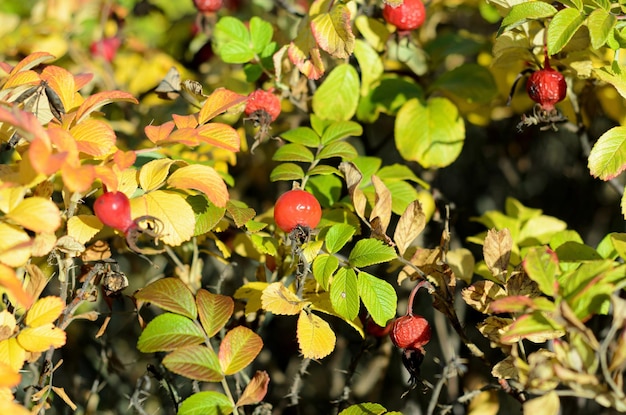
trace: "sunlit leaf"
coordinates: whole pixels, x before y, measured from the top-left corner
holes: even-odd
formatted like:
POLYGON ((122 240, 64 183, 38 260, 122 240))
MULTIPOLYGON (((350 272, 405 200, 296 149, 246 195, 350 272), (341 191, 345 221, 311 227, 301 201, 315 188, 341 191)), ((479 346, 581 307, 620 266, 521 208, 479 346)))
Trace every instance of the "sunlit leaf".
POLYGON ((240 135, 234 128, 226 124, 213 122, 202 126, 197 129, 199 140, 220 148, 234 152, 240 151, 240 135))
POLYGON ((33 301, 33 296, 24 290, 22 282, 18 279, 14 269, 0 262, 0 287, 4 288, 11 295, 23 306, 26 308, 30 307, 33 301))
POLYGON ((489 312, 489 308, 492 302, 498 299, 505 297, 506 293, 501 286, 492 281, 484 280, 480 280, 463 289, 461 292, 462 297, 467 304, 476 310, 485 314, 489 312))
POLYGON ((6 215, 6 216, 22 226, 37 233, 41 232, 50 233, 55 232, 61 224, 61 214, 57 206, 52 200, 34 196, 25 199, 6 215))
POLYGON ((321 359, 327 356, 334 350, 336 341, 336 336, 329 324, 318 316, 312 313, 302 310, 299 315, 297 323, 297 336, 300 350, 304 358, 317 359, 321 359))
POLYGON ((557 277, 560 273, 559 260, 555 252, 546 247, 531 247, 523 261, 523 266, 529 278, 536 282, 543 293, 550 296, 554 295, 556 286, 555 286, 557 277))
POLYGON ((68 235, 74 238, 78 242, 84 244, 90 240, 103 228, 103 224, 98 220, 96 216, 90 215, 77 215, 70 218, 67 223, 67 231, 68 235))
POLYGON ((294 315, 299 313, 309 302, 301 300, 296 294, 285 287, 283 283, 279 282, 275 282, 266 287, 263 291, 261 298, 263 309, 272 313, 282 315, 294 315))
POLYGON ((361 403, 359 404, 352 405, 340 412, 339 415, 386 415, 391 413, 386 410, 383 406, 377 403, 361 403))
POLYGON ((509 344, 517 342, 520 338, 524 338, 536 343, 543 343, 544 341, 561 337, 566 333, 563 327, 547 317, 543 312, 536 311, 531 314, 527 314, 520 317, 506 329, 500 340, 504 343, 509 344))
POLYGON ((97 110, 103 106, 113 102, 128 102, 136 104, 138 103, 137 99, 129 93, 121 91, 105 91, 103 92, 99 92, 88 96, 78 109, 76 113, 76 123, 83 121, 84 117, 89 116, 92 112, 97 110))
POLYGON ((315 157, 311 151, 305 146, 301 144, 297 143, 288 143, 278 148, 272 157, 273 160, 278 161, 308 162, 309 163, 314 161, 315 157))
POLYGON ((167 158, 162 158, 153 160, 143 165, 139 173, 139 185, 147 192, 161 187, 168 175, 171 165, 175 163, 174 160, 167 158))
POLYGON ((345 59, 351 55, 354 49, 355 38, 351 30, 350 11, 346 5, 341 3, 335 3, 332 7, 329 13, 321 13, 314 17, 311 22, 311 27, 312 33, 318 45, 325 51, 336 58, 345 59))
POLYGON ((245 313, 247 314, 258 311, 262 308, 262 302, 261 300, 264 290, 270 285, 266 282, 260 282, 256 281, 254 282, 250 282, 238 288, 235 293, 234 296, 235 299, 246 300, 245 313))
POLYGON ((324 290, 328 290, 330 279, 337 269, 339 265, 339 262, 336 256, 332 255, 323 254, 316 257, 313 263, 312 269, 315 280, 321 285, 324 290))
POLYGON ((340 64, 331 71, 320 86, 314 93, 312 106, 316 115, 322 118, 330 120, 343 121, 351 119, 356 112, 357 107, 360 94, 360 83, 358 74, 356 70, 352 65, 346 64, 340 64))
POLYGON ((312 148, 316 148, 321 144, 320 138, 316 132, 312 129, 308 127, 297 127, 297 128, 289 130, 285 132, 281 133, 280 137, 289 142, 294 143, 301 144, 304 146, 312 148))
POLYGON ((306 22, 301 23, 300 30, 297 36, 288 46, 287 53, 290 61, 308 78, 314 80, 319 79, 324 73, 325 67, 321 57, 320 50, 312 33, 308 24, 308 17, 306 22))
POLYGON ((506 228, 502 229, 502 230, 490 229, 485 237, 483 247, 483 255, 486 264, 493 276, 501 282, 505 282, 506 275, 512 250, 513 242, 510 231, 506 228))
POLYGON ((226 209, 233 219, 237 227, 241 227, 245 225, 249 220, 253 219, 256 214, 255 210, 251 208, 243 202, 234 200, 229 200, 226 205, 226 209))
POLYGON ((220 345, 218 356, 224 374, 229 375, 235 374, 249 365, 257 356, 263 347, 263 342, 261 337, 248 328, 243 326, 238 326, 227 332, 220 345))
POLYGON ((228 415, 232 413, 234 408, 228 397, 221 393, 213 391, 201 391, 203 392, 198 392, 185 399, 180 405, 178 409, 177 415, 228 415))
POLYGON ((237 402, 237 406, 251 405, 259 403, 263 400, 267 393, 270 377, 266 371, 256 371, 254 375, 242 393, 237 402))
POLYGON ((505 30, 509 30, 526 22, 529 20, 535 20, 544 19, 552 16, 557 13, 557 9, 551 5, 543 2, 524 2, 513 5, 509 12, 502 22, 501 31, 505 30))
POLYGON ((51 347, 58 348, 66 344, 66 332, 56 327, 51 323, 46 324, 35 327, 28 327, 20 331, 17 337, 18 342, 25 350, 32 352, 43 352, 47 350, 51 347))
POLYGON ((335 275, 332 281, 330 289, 330 297, 333 308, 339 315, 348 320, 353 320, 358 314, 360 305, 356 274, 354 270, 350 268, 340 268, 335 275))
POLYGON ((396 313, 397 299, 397 295, 394 288, 386 281, 382 279, 365 272, 358 273, 358 291, 362 301, 375 323, 380 326, 384 327, 389 320, 395 317, 396 313))
POLYGON ((216 23, 213 33, 213 43, 215 52, 227 63, 232 63, 239 64, 249 62, 255 57, 255 53, 251 46, 251 41, 249 32, 245 25, 237 18, 230 16, 224 16, 216 23))
POLYGON ((26 350, 20 345, 15 337, 13 337, 0 341, 0 362, 10 367, 12 370, 17 371, 21 370, 23 366, 26 359, 26 350))
POLYGON ((273 181, 296 180, 301 180, 304 176, 304 172, 302 168, 298 165, 294 163, 281 163, 273 169, 270 175, 270 180, 273 181))
POLYGON ((188 318, 181 315, 170 313, 165 313, 156 317, 150 321, 139 337, 137 347, 141 352, 146 353, 175 350, 182 347, 204 343, 205 335, 201 328, 188 318))
POLYGON ((543 395, 523 402, 523 415, 558 415, 561 411, 560 398, 556 391, 551 391, 543 395))
POLYGON ((80 123, 70 129, 72 136, 76 139, 77 147, 79 151, 95 157, 99 157, 109 154, 115 145, 116 139, 115 133, 109 125, 99 120, 93 119, 88 119, 80 123))
POLYGON ((399 219, 395 230, 393 239, 396 244, 399 254, 403 255, 412 242, 419 236, 425 227, 426 222, 426 218, 422 209, 422 206, 419 200, 415 200, 409 204, 409 205, 399 219))
POLYGON ((397 253, 393 247, 386 245, 381 241, 373 238, 359 240, 350 253, 348 259, 351 265, 359 268, 389 261, 397 257, 397 253))
POLYGON ((65 304, 61 298, 56 296, 49 296, 37 300, 33 306, 27 312, 25 321, 28 326, 35 327, 40 326, 54 322, 61 314, 65 308, 65 304))
MULTIPOLYGON (((4 223, 0 223, 0 262, 12 267, 19 267, 25 264, 29 259, 31 255, 31 239, 24 230, 17 226, 4 223)), ((6 281, 10 281, 9 277, 6 281)))
MULTIPOLYGON (((11 388, 17 386, 21 381, 21 376, 18 372, 19 369, 14 369, 7 364, 3 362, 0 357, 0 388, 11 388)), ((24 409, 25 413, 30 413, 28 412, 24 409)))
POLYGON ((186 189, 193 189, 203 192, 213 204, 219 207, 224 207, 229 198, 227 187, 220 175, 212 167, 199 164, 192 164, 192 165, 181 167, 172 173, 167 180, 167 184, 173 188, 186 189))
POLYGON ((204 345, 193 345, 179 348, 166 355, 162 362, 167 369, 179 375, 195 380, 207 382, 219 382, 224 378, 217 355, 213 350, 204 345))
POLYGON ((172 277, 158 279, 135 293, 134 296, 137 301, 150 303, 167 311, 185 316, 191 319, 195 319, 198 314, 196 303, 192 293, 188 287, 181 279, 172 277))
POLYGON ((208 336, 211 337, 218 333, 224 326, 230 318, 234 309, 234 303, 231 297, 212 293, 204 289, 200 289, 196 294, 196 300, 200 322, 208 336))
POLYGON ((201 109, 198 115, 198 124, 204 124, 214 118, 218 115, 229 110, 229 109, 242 103, 247 99, 247 97, 224 88, 217 88, 208 96, 201 109))
POLYGON ((594 49, 599 49, 606 43, 615 27, 617 20, 615 16, 607 11, 600 8, 597 8, 589 15, 587 25, 591 40, 591 44, 594 49))
POLYGON ((146 135, 151 142, 156 144, 167 139, 174 129, 175 125, 173 121, 169 121, 165 123, 160 125, 149 125, 144 128, 144 131, 146 135))
POLYGON ((589 169, 592 175, 606 181, 614 178, 626 169, 626 127, 621 126, 614 127, 605 132, 596 142, 593 146, 589 155, 588 162, 589 169))
POLYGON ((572 38, 574 35, 583 24, 586 18, 585 14, 574 8, 564 8, 556 13, 551 20, 547 29, 547 51, 549 55, 554 55, 562 50, 572 38))

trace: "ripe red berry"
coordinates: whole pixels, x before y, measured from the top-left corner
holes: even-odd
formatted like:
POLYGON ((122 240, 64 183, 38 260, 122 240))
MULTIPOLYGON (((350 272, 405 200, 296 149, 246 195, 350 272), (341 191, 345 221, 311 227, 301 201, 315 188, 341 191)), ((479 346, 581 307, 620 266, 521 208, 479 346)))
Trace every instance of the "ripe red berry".
POLYGON ((374 319, 368 318, 365 324, 366 333, 375 337, 382 337, 386 336, 390 334, 393 326, 393 322, 391 321, 384 327, 380 326, 372 320, 374 319))
POLYGON ((279 98, 273 94, 272 89, 268 91, 259 89, 249 94, 245 109, 245 115, 255 117, 263 123, 264 118, 267 124, 277 118, 281 111, 281 107, 279 98))
POLYGON ((559 72, 546 64, 545 68, 536 71, 532 73, 527 82, 526 89, 529 97, 540 105, 542 109, 549 112, 553 110, 556 103, 562 101, 566 95, 567 86, 564 76, 559 72))
POLYGON ((427 320, 423 316, 409 314, 398 318, 394 321, 390 335, 392 342, 398 347, 404 349, 408 349, 423 350, 423 346, 427 344, 431 337, 431 329, 427 320))
POLYGON ((386 3, 383 8, 383 18, 389 23, 397 27, 398 30, 403 31, 411 31, 416 29, 424 23, 426 15, 426 11, 424 5, 421 0, 405 0, 402 4, 396 7, 393 7, 386 3))
POLYGON ((321 206, 315 197, 309 192, 299 189, 293 189, 281 195, 276 202, 274 210, 274 218, 278 227, 285 232, 290 232, 299 225, 299 226, 311 229, 315 228, 318 224, 321 218, 321 206))
POLYGON ((129 199, 124 193, 116 191, 117 192, 107 192, 97 198, 94 204, 94 211, 99 220, 105 225, 123 232, 126 233, 129 229, 135 225, 133 220, 131 218, 131 213, 129 199))
POLYGON ((222 6, 223 0, 192 0, 197 10, 202 13, 212 13, 218 11, 222 6))
POLYGON ((109 37, 93 42, 90 46, 90 51, 93 57, 102 57, 105 61, 111 62, 114 58, 121 43, 120 38, 116 37, 109 37))

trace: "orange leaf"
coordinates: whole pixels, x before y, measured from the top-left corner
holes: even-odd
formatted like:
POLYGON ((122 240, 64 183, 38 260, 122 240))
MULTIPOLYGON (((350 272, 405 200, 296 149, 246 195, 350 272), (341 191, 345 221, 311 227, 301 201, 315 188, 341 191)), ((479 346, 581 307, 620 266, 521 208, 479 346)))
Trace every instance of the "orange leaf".
POLYGON ((76 141, 78 151, 97 157, 109 154, 115 145, 116 137, 115 133, 109 125, 101 121, 94 119, 88 119, 72 127, 70 131, 76 141))
POLYGON ((35 52, 30 54, 23 59, 17 64, 12 68, 11 75, 21 71, 33 68, 43 63, 56 59, 55 55, 45 52, 35 52))
POLYGON ((28 310, 25 321, 27 325, 34 327, 41 326, 52 323, 60 316, 66 305, 60 297, 53 296, 49 296, 40 299, 28 310))
MULTIPOLYGON (((32 241, 28 234, 20 227, 4 223, 0 223, 0 262, 12 267, 19 267, 24 265, 30 258, 32 241)), ((14 270, 12 274, 8 274, 3 268, 0 268, 1 276, 0 283, 7 284, 11 287, 18 288, 11 284, 13 280, 11 276, 15 277, 14 270)))
POLYGON ((302 310, 297 321, 297 336, 300 348, 304 358, 319 359, 326 357, 334 350, 336 341, 336 336, 328 323, 318 316, 312 313, 308 313, 306 310, 302 310))
POLYGON ((89 73, 82 73, 74 76, 74 78, 76 90, 80 90, 81 89, 90 82, 93 78, 93 74, 89 73))
POLYGON ((0 388, 11 388, 16 386, 20 383, 21 379, 21 375, 15 370, 8 365, 0 362, 0 388))
POLYGON ((199 134, 198 129, 194 128, 184 128, 182 129, 177 129, 171 134, 167 138, 167 142, 177 142, 189 146, 194 146, 198 145, 201 138, 199 134))
POLYGON ((244 390, 236 405, 239 406, 257 404, 263 400, 267 393, 270 377, 266 371, 257 371, 244 390))
POLYGON ((60 153, 52 154, 52 150, 50 144, 44 140, 36 137, 31 143, 28 150, 28 156, 34 170, 38 173, 46 175, 50 175, 57 172, 61 167, 67 157, 67 153, 60 153))
POLYGON ((200 321, 207 335, 211 337, 218 333, 227 322, 233 313, 234 307, 234 303, 231 297, 211 293, 204 289, 200 289, 196 295, 196 300, 200 321))
POLYGON ((167 140, 169 136, 172 132, 175 126, 174 121, 169 121, 159 126, 151 125, 147 126, 143 129, 147 137, 152 143, 156 143, 167 140))
POLYGON ((49 127, 48 130, 48 135, 53 146, 55 146, 57 151, 60 153, 67 153, 67 158, 72 162, 78 162, 78 149, 76 141, 72 135, 68 131, 58 127, 49 127))
POLYGON ((136 98, 132 94, 121 91, 106 91, 94 94, 88 97, 80 106, 77 111, 76 122, 80 123, 83 119, 94 111, 109 103, 123 101, 137 104, 138 102, 136 98))
POLYGON ((61 171, 64 183, 71 192, 87 192, 95 179, 95 169, 93 165, 76 166, 72 166, 66 163, 62 166, 61 171))
POLYGON ((168 185, 175 188, 184 189, 192 189, 200 191, 206 194, 210 201, 215 205, 219 207, 224 207, 229 199, 229 195, 226 185, 221 177, 212 167, 198 164, 194 164, 180 168, 173 172, 167 180, 168 185))
POLYGON ((51 347, 58 348, 66 344, 66 332, 49 323, 41 326, 24 328, 18 335, 17 338, 18 343, 25 349, 32 352, 43 352, 47 350, 51 347))
POLYGON ((20 304, 25 308, 29 308, 33 301, 32 296, 26 293, 23 287, 22 282, 18 279, 14 269, 4 264, 0 263, 0 286, 4 287, 11 295, 15 297, 20 304))
POLYGON ((110 191, 115 191, 119 190, 118 187, 118 178, 114 171, 110 167, 106 166, 93 166, 94 176, 94 180, 99 179, 106 187, 110 191))
POLYGON ((243 103, 248 98, 246 97, 224 88, 218 88, 212 92, 204 103, 198 115, 198 123, 203 124, 220 114, 239 104, 243 103))
POLYGON ((246 327, 242 326, 238 326, 228 332, 220 344, 218 355, 221 366, 224 374, 229 375, 236 373, 248 366, 254 360, 261 350, 263 346, 262 338, 246 327))
POLYGON ((198 122, 194 114, 188 115, 183 115, 173 114, 172 117, 176 126, 178 129, 187 128, 195 128, 198 126, 198 122))
POLYGON ((130 167, 135 163, 136 159, 136 153, 133 151, 126 151, 118 150, 114 155, 113 159, 115 164, 119 170, 124 170, 130 167))
MULTIPOLYGON (((9 78, 3 86, 3 90, 7 90, 9 89, 27 85, 34 86, 38 85, 42 81, 38 73, 34 71, 30 70, 25 71, 19 72, 9 78)), ((26 91, 24 89, 14 90, 16 91, 11 91, 10 96, 18 95, 26 91)))
POLYGON ((44 232, 51 233, 56 231, 61 224, 61 214, 56 204, 49 199, 34 196, 25 199, 6 215, 12 220, 25 228, 38 233, 44 232))
POLYGON ((236 130, 232 127, 230 125, 218 123, 209 123, 198 128, 199 136, 198 138, 202 141, 224 149, 236 152, 240 150, 240 137, 236 130))
POLYGON ((11 338, 0 341, 0 363, 7 365, 13 370, 18 371, 23 367, 26 356, 26 351, 20 346, 15 338, 11 338))
POLYGON ((74 107, 74 97, 77 89, 75 83, 73 75, 69 71, 57 66, 52 65, 44 68, 41 74, 41 78, 47 82, 50 88, 52 88, 58 95, 63 105, 66 112, 67 112, 74 107))

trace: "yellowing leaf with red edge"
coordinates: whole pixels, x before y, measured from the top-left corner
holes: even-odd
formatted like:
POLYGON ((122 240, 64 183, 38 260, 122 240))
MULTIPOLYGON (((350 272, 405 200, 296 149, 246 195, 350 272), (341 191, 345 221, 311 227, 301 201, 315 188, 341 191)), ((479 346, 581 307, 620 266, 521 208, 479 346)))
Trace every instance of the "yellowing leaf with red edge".
POLYGON ((217 356, 213 350, 204 345, 193 345, 185 347, 179 348, 168 354, 163 360, 163 365, 169 370, 179 375, 184 376, 190 379, 207 382, 219 382, 223 380, 224 376, 217 356))
POLYGON ((256 371, 256 372, 244 390, 237 402, 236 406, 240 406, 257 404, 263 400, 267 393, 270 377, 266 371, 256 371))
MULTIPOLYGON (((12 88, 29 85, 30 86, 34 86, 38 85, 41 81, 39 74, 35 71, 30 70, 26 70, 15 74, 9 78, 3 86, 2 90, 8 90, 12 88)), ((14 95, 19 96, 17 88, 15 91, 7 91, 10 95, 14 95)), ((18 90, 26 92, 22 87, 18 90)))
POLYGON ((76 165, 76 166, 66 163, 61 167, 61 172, 64 183, 71 192, 85 192, 89 190, 95 179, 95 166, 89 165, 76 165))
POLYGON ((65 308, 65 304, 60 297, 53 296, 49 296, 40 299, 28 310, 25 321, 28 326, 35 327, 42 326, 54 322, 61 314, 65 308))
POLYGON ((224 88, 217 88, 207 98, 198 114, 198 123, 203 124, 229 109, 246 101, 247 97, 224 88))
POLYGON ((43 352, 47 350, 51 347, 58 348, 66 344, 66 332, 49 323, 41 326, 33 327, 28 327, 24 329, 18 334, 17 339, 18 343, 26 350, 32 352, 43 352))
POLYGON ((160 190, 147 193, 139 197, 131 199, 131 212, 133 218, 148 215, 153 216, 160 220, 163 224, 162 235, 162 239, 165 244, 172 246, 177 246, 188 240, 194 235, 195 225, 195 218, 194 213, 191 207, 180 193, 172 191, 160 190))
POLYGON ((235 374, 249 365, 257 356, 263 347, 263 342, 261 337, 246 327, 238 326, 228 332, 225 336, 220 345, 218 356, 224 374, 228 375, 235 374))
POLYGON ((164 158, 153 160, 145 164, 141 169, 139 175, 139 183, 142 189, 148 192, 149 191, 159 188, 164 182, 168 175, 171 165, 175 163, 174 159, 164 158))
POLYGON ((311 302, 301 300, 295 293, 289 290, 280 282, 276 282, 271 284, 264 289, 261 298, 263 309, 279 315, 297 315, 299 312, 311 302))
POLYGON ((325 68, 321 56, 320 51, 308 27, 299 33, 297 38, 289 44, 288 51, 287 51, 289 59, 307 78, 314 80, 318 79, 324 74, 325 68))
POLYGON ((141 302, 148 302, 156 306, 168 311, 185 316, 193 320, 197 317, 198 313, 196 302, 190 289, 180 278, 171 277, 160 279, 151 283, 142 289, 135 293, 135 299, 141 302))
POLYGON ((220 148, 235 152, 240 151, 240 137, 236 130, 229 125, 220 123, 213 122, 202 126, 197 129, 199 135, 197 139, 220 148))
POLYGON ((196 128, 198 125, 198 120, 194 114, 187 115, 183 115, 173 114, 172 117, 175 124, 178 129, 189 128, 196 128))
POLYGON ((0 362, 8 366, 12 369, 16 371, 20 370, 23 366, 26 359, 26 352, 23 347, 18 344, 16 338, 9 338, 0 342, 0 362))
POLYGON ((151 142, 156 144, 167 139, 174 129, 175 126, 173 121, 169 121, 159 126, 151 125, 144 127, 144 132, 148 138, 151 142))
POLYGON ((7 214, 7 217, 25 228, 38 233, 44 232, 51 233, 57 230, 61 224, 61 214, 56 204, 49 199, 35 196, 24 199, 15 209, 7 214))
POLYGON ((73 75, 65 69, 58 66, 51 65, 44 68, 41 74, 41 78, 47 82, 49 87, 57 94, 61 101, 66 112, 67 112, 74 107, 74 99, 76 87, 73 75))
POLYGON ((90 240, 103 228, 103 224, 98 220, 96 216, 90 215, 77 215, 70 218, 67 223, 68 235, 74 238, 78 243, 84 244, 90 240))
MULTIPOLYGON (((31 253, 31 247, 32 243, 31 239, 24 230, 17 226, 4 223, 0 223, 0 262, 12 267, 19 267, 25 264, 30 259, 31 253)), ((12 278, 6 278, 6 273, 3 271, 3 283, 10 283, 12 278)))
POLYGON ((311 27, 312 33, 319 47, 333 56, 340 59, 347 59, 352 53, 354 49, 355 39, 351 29, 350 12, 347 6, 337 2, 332 8, 329 13, 322 13, 314 17, 311 23, 311 27))
POLYGON ((136 104, 139 102, 137 100, 132 94, 121 91, 106 91, 94 94, 88 97, 79 107, 76 114, 76 122, 79 123, 90 114, 103 106, 113 102, 130 102, 136 104))
POLYGON ((119 170, 124 170, 131 167, 135 163, 136 159, 136 153, 133 151, 127 151, 117 150, 114 155, 113 159, 115 164, 119 170))
POLYGON ((320 359, 329 355, 335 349, 336 338, 335 334, 327 322, 315 314, 302 310, 297 321, 297 336, 301 352, 304 358, 316 359, 320 359))
POLYGON ((229 194, 225 183, 221 177, 212 167, 199 164, 194 164, 188 166, 182 167, 173 172, 167 180, 167 182, 170 187, 182 189, 193 189, 203 192, 213 204, 219 207, 225 207, 226 203, 229 199, 229 194))
POLYGON ((17 372, 19 371, 12 368, 8 365, 4 363, 0 362, 0 387, 5 388, 11 388, 17 386, 21 380, 21 375, 17 372))
POLYGON ((218 333, 225 325, 232 315, 234 308, 234 303, 231 297, 212 293, 204 289, 200 289, 196 294, 196 302, 200 321, 207 335, 211 337, 218 333))
POLYGON ((269 284, 265 282, 260 282, 256 281, 254 282, 250 282, 238 288, 235 293, 234 296, 235 299, 246 300, 245 310, 245 314, 256 312, 262 308, 262 303, 261 299, 264 290, 269 284))
POLYGON ((70 129, 70 132, 76 140, 78 150, 86 154, 97 157, 103 156, 108 154, 113 150, 116 140, 116 135, 112 128, 107 124, 99 120, 93 119, 87 119, 70 129))
POLYGON ((47 52, 33 52, 25 57, 19 62, 15 65, 11 71, 11 75, 15 74, 18 72, 30 69, 35 67, 43 63, 51 61, 57 58, 55 56, 47 52))

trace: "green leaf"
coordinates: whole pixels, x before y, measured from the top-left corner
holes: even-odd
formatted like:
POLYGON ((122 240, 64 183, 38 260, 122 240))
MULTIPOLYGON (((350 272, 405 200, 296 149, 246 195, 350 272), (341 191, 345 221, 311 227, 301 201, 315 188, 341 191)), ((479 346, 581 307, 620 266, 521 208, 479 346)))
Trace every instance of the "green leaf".
POLYGON ((465 127, 463 119, 459 115, 458 110, 454 104, 445 98, 438 97, 431 99, 425 104, 415 99, 406 102, 399 112, 395 121, 395 141, 397 149, 405 160, 416 161, 425 168, 436 167, 446 167, 456 160, 462 150, 465 137, 465 127))
POLYGON ((518 245, 523 246, 527 246, 547 244, 554 234, 567 228, 567 223, 555 217, 544 215, 539 215, 541 216, 534 217, 525 222, 521 229, 517 238, 518 245))
POLYGON ((357 285, 357 279, 355 271, 349 268, 340 268, 335 275, 332 281, 330 289, 330 298, 334 309, 339 315, 348 320, 352 320, 357 317, 359 310, 359 297, 357 285))
POLYGON ((399 164, 395 163, 382 167, 376 174, 380 179, 384 181, 401 180, 409 180, 414 182, 426 189, 430 188, 429 184, 423 180, 417 177, 413 171, 407 166, 403 164, 399 164))
POLYGON ((377 403, 359 403, 361 404, 356 404, 349 407, 340 412, 339 415, 376 415, 391 414, 383 406, 377 403))
POLYGON ((418 198, 418 193, 414 186, 404 181, 391 181, 385 180, 384 182, 392 196, 392 212, 400 216, 406 209, 409 204, 418 198))
POLYGON ((163 358, 163 365, 170 371, 193 380, 208 382, 219 382, 223 380, 224 376, 222 372, 218 358, 214 351, 205 345, 194 345, 180 348, 178 348, 163 358))
POLYGON ((241 227, 245 225, 249 220, 253 219, 256 214, 256 212, 245 203, 237 200, 232 199, 227 202, 226 207, 227 211, 234 221, 237 227, 241 227))
POLYGON ((237 64, 247 63, 255 58, 255 52, 251 47, 250 33, 244 24, 236 18, 229 16, 225 16, 220 19, 215 26, 213 37, 214 50, 225 62, 237 64))
POLYGON ((263 347, 263 342, 261 337, 248 328, 243 326, 237 326, 228 332, 220 344, 218 356, 224 374, 229 375, 235 374, 249 365, 258 355, 263 347))
POLYGON ((292 163, 282 163, 273 169, 270 175, 270 181, 282 181, 299 180, 304 177, 304 172, 300 166, 296 164, 292 163))
POLYGON ((362 175, 362 181, 360 187, 363 188, 371 185, 371 176, 377 172, 382 164, 382 160, 378 157, 360 156, 355 159, 351 161, 357 168, 362 175))
POLYGON ((402 106, 409 100, 415 98, 420 100, 424 100, 424 93, 421 86, 412 81, 401 78, 384 78, 375 88, 371 96, 372 103, 389 115, 395 115, 402 106))
POLYGON ((527 314, 520 317, 507 329, 501 337, 502 342, 511 343, 517 342, 518 337, 530 339, 532 342, 542 343, 546 340, 562 337, 565 333, 563 327, 547 317, 544 312, 539 311, 535 311, 531 314, 527 314))
POLYGON ((552 19, 547 30, 547 40, 548 54, 551 56, 561 51, 567 44, 582 25, 584 22, 586 16, 578 10, 571 8, 565 8, 556 13, 556 14, 552 19))
POLYGON ((197 310, 194 297, 188 286, 178 278, 162 278, 152 283, 135 293, 135 299, 144 302, 148 302, 165 310, 194 319, 197 317, 197 310))
POLYGON ((626 233, 611 233, 610 236, 610 240, 614 249, 617 253, 622 259, 626 259, 626 233))
POLYGON ((207 197, 203 194, 199 194, 197 195, 191 195, 186 198, 187 203, 190 205, 194 213, 196 220, 194 235, 203 235, 213 230, 222 219, 225 213, 225 208, 216 206, 208 201, 207 197))
POLYGON ((596 9, 589 15, 587 23, 591 40, 591 44, 594 49, 598 49, 605 45, 609 37, 612 33, 616 25, 617 20, 615 16, 606 10, 600 9, 596 9))
POLYGON ((262 53, 266 47, 271 41, 273 34, 273 28, 271 24, 256 16, 253 16, 250 20, 250 36, 253 50, 258 54, 262 54, 262 53))
POLYGON ((305 146, 301 144, 297 143, 287 143, 277 149, 272 158, 275 161, 289 161, 302 162, 309 163, 313 161, 315 157, 311 151, 305 146))
POLYGON ((613 62, 612 66, 607 66, 594 70, 595 75, 603 81, 613 85, 621 96, 626 99, 626 72, 622 71, 621 66, 617 62, 613 62))
POLYGON ((359 294, 363 303, 373 319, 375 323, 382 327, 384 327, 390 319, 394 318, 396 314, 397 295, 393 287, 389 283, 366 272, 360 272, 358 276, 358 288, 359 294))
POLYGON ((156 317, 150 321, 139 337, 137 348, 144 353, 148 353, 174 350, 178 348, 198 344, 204 342, 205 336, 204 332, 190 319, 181 315, 170 313, 165 313, 156 317))
POLYGON ((377 51, 365 41, 359 39, 356 41, 354 54, 361 69, 366 69, 361 71, 361 95, 366 95, 371 90, 374 83, 381 77, 384 72, 384 66, 381 58, 377 51))
POLYGON ((321 139, 322 144, 327 145, 333 142, 352 136, 361 136, 363 132, 363 129, 361 125, 355 122, 351 121, 337 121, 339 122, 334 122, 324 129, 321 139))
POLYGON ((523 222, 534 217, 540 216, 543 210, 539 209, 530 208, 525 206, 520 202, 516 199, 511 197, 507 197, 505 204, 505 211, 506 215, 510 217, 515 218, 523 222))
POLYGON ((553 16, 557 13, 557 9, 550 5, 550 4, 539 1, 527 1, 514 5, 502 22, 500 33, 505 30, 509 30, 527 22, 529 20, 538 20, 553 16))
POLYGON ((318 134, 312 129, 308 127, 299 127, 294 129, 287 131, 281 134, 280 137, 287 141, 294 143, 298 143, 303 145, 307 147, 315 148, 319 147, 321 142, 318 134))
POLYGON ((396 258, 397 254, 394 248, 385 244, 382 241, 372 238, 362 239, 357 242, 351 252, 348 259, 350 264, 355 267, 364 267, 376 264, 390 261, 396 258))
POLYGON ((344 160, 351 160, 358 156, 357 150, 349 143, 345 141, 337 141, 329 144, 323 147, 319 154, 317 155, 316 159, 320 160, 334 157, 338 157, 344 160))
POLYGON ((312 266, 312 270, 315 280, 321 285, 324 290, 328 290, 329 284, 331 277, 335 272, 339 265, 339 261, 334 255, 322 254, 316 257, 314 261, 312 266))
POLYGON ((347 224, 337 224, 332 226, 331 226, 326 235, 325 239, 326 247, 329 253, 334 253, 339 252, 352 237, 355 234, 356 230, 355 228, 347 224))
POLYGON ((212 391, 204 391, 193 394, 181 403, 178 410, 177 415, 228 415, 233 412, 234 408, 228 397, 221 393, 212 391))
POLYGON ((612 128, 604 133, 596 142, 591 150, 588 161, 588 167, 592 175, 605 181, 613 179, 626 169, 626 127, 620 126, 612 128))
POLYGON ((352 53, 354 49, 355 38, 351 28, 351 14, 349 8, 344 4, 337 2, 331 2, 332 7, 328 13, 320 13, 314 16, 310 24, 312 34, 318 46, 325 51, 334 57, 340 59, 347 59, 352 53))
POLYGON ((204 289, 199 289, 196 295, 196 299, 200 321, 208 337, 212 337, 218 333, 223 328, 230 318, 234 309, 234 303, 231 297, 212 293, 204 289))
MULTIPOLYGON (((311 177, 307 183, 307 189, 313 193, 323 207, 329 207, 334 205, 341 198, 343 185, 343 181, 335 175, 319 175, 311 177)), ((309 174, 311 174, 310 170, 309 174)))
POLYGON ((554 252, 545 247, 533 247, 528 252, 523 261, 523 267, 529 278, 536 282, 543 293, 549 296, 554 296, 557 277, 560 273, 559 264, 559 260, 554 252))
POLYGON ((494 97, 498 94, 497 86, 491 72, 486 68, 477 64, 465 64, 456 68, 441 75, 430 87, 431 90, 442 90, 454 95, 465 100, 469 103, 479 103, 483 104, 491 102, 494 97))
POLYGON ((318 165, 308 171, 309 176, 318 175, 340 175, 340 173, 337 168, 331 166, 318 164, 318 165))
POLYGON ((321 85, 314 93, 312 105, 314 113, 324 119, 340 121, 346 121, 353 117, 356 111, 360 94, 359 89, 360 84, 358 74, 355 68, 349 64, 340 64, 331 71, 321 85))

